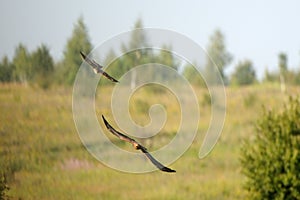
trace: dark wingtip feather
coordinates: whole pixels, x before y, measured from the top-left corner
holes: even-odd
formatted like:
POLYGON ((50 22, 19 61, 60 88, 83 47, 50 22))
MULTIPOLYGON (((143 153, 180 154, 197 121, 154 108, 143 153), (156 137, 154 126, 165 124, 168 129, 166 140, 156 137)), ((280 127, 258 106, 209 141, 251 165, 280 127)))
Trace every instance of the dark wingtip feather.
POLYGON ((160 170, 166 172, 174 173, 177 171, 172 169, 171 169, 167 167, 165 167, 160 170))
POLYGON ((103 115, 102 114, 102 118, 104 123, 107 128, 109 128, 109 124, 103 115))
POLYGON ((86 58, 85 54, 81 51, 80 52, 81 56, 84 60, 86 58))

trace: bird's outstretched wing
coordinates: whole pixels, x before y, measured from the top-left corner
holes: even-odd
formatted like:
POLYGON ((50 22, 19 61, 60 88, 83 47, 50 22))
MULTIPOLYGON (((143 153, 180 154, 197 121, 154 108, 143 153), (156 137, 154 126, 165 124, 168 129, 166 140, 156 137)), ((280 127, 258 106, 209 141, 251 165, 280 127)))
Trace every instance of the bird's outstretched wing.
POLYGON ((100 73, 100 69, 104 67, 102 66, 95 61, 96 60, 90 59, 81 51, 80 52, 81 56, 83 60, 85 60, 88 64, 92 66, 96 73, 100 73))
POLYGON ((109 131, 120 139, 124 141, 128 142, 132 144, 136 143, 138 144, 135 140, 119 132, 112 127, 108 122, 102 114, 102 118, 103 120, 105 125, 109 131))
POLYGON ((114 78, 105 72, 106 71, 101 70, 101 72, 99 73, 101 73, 107 78, 113 82, 118 83, 119 81, 114 78))
POLYGON ((147 157, 156 167, 162 171, 167 172, 176 172, 176 170, 171 169, 163 165, 152 156, 147 150, 143 149, 140 150, 147 156, 147 157))
POLYGON ((102 118, 103 120, 105 125, 110 132, 121 139, 121 140, 129 142, 137 149, 140 149, 153 164, 160 170, 166 172, 176 172, 176 171, 167 167, 166 167, 163 165, 152 156, 147 150, 147 148, 146 148, 137 142, 133 139, 129 137, 124 134, 119 132, 112 127, 108 122, 102 114, 102 118))
POLYGON ((94 60, 89 58, 81 51, 80 52, 81 56, 83 60, 87 62, 93 69, 96 74, 100 73, 104 75, 107 78, 113 82, 119 82, 119 81, 115 79, 108 74, 104 71, 101 69, 104 67, 99 64, 94 60))

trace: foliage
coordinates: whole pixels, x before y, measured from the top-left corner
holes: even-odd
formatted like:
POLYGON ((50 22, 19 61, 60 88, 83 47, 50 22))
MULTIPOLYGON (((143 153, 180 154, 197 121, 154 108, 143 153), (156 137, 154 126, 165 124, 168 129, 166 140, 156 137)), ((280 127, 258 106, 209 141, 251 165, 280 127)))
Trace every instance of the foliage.
POLYGON ((291 75, 289 75, 288 80, 292 80, 292 84, 293 83, 297 85, 300 85, 300 70, 295 72, 294 73, 293 71, 291 75))
POLYGON ((54 64, 53 60, 50 54, 48 47, 43 44, 37 49, 37 50, 32 53, 32 59, 31 57, 32 62, 33 76, 33 82, 38 84, 40 87, 44 88, 48 88, 53 80, 54 64))
POLYGON ((267 69, 265 69, 263 80, 263 82, 278 82, 279 78, 279 77, 278 73, 271 72, 267 69))
MULTIPOLYGON (((174 176, 157 171, 140 175, 121 172, 114 170, 97 160, 83 147, 75 127, 72 114, 72 88, 61 86, 54 86, 45 91, 39 89, 13 84, 6 84, 0 86, 0 138, 0 169, 7 169, 9 190, 8 194, 14 199, 132 199, 133 196, 140 199, 243 199, 244 192, 241 186, 243 176, 239 173, 238 152, 241 139, 250 133, 251 121, 255 120, 257 110, 252 108, 248 110, 240 103, 248 89, 227 88, 228 103, 226 123, 222 137, 210 155, 203 160, 199 160, 198 153, 211 118, 211 106, 200 106, 201 117, 198 133, 192 145, 178 160, 170 165, 178 171, 174 176), (66 164, 71 160, 78 160, 78 166, 70 166, 66 164), (82 167, 79 163, 89 163, 88 167, 82 167), (240 115, 240 113, 247 113, 247 115, 240 115)), ((166 109, 167 119, 161 131, 150 139, 152 146, 145 143, 149 150, 158 149, 170 142, 176 133, 181 121, 181 108, 175 95, 169 91, 161 93, 150 93, 143 87, 133 94, 130 112, 134 121, 140 125, 146 125, 151 122, 148 114, 150 106, 159 103, 166 109), (138 103, 141 107, 137 108, 138 103)), ((95 107, 100 126, 104 128, 101 120, 101 114, 112 120, 110 95, 115 87, 108 85, 97 89, 95 107)), ((258 102, 274 100, 273 105, 282 97, 277 94, 271 95, 262 89, 256 91, 258 98, 258 102)), ((207 91, 202 87, 195 87, 195 92, 200 101, 207 96, 207 91)), ((183 90, 184 100, 189 101, 188 97, 183 90)), ((124 147, 132 150, 131 146, 125 143, 124 147)), ((150 164, 142 155, 140 159, 145 159, 145 165, 150 164)), ((112 135, 111 140, 118 141, 112 135)), ((96 145, 101 147, 101 143, 96 145)), ((141 142, 145 141, 137 139, 141 142)))
POLYGON ((286 78, 288 70, 287 61, 287 55, 284 53, 280 53, 278 56, 279 64, 278 62, 280 72, 280 76, 278 77, 280 77, 281 91, 284 92, 286 91, 286 78))
POLYGON ((288 103, 281 112, 271 111, 266 111, 258 122, 255 137, 253 140, 247 140, 243 146, 241 154, 241 163, 243 168, 242 172, 247 176, 246 188, 253 199, 300 199, 300 126, 300 102, 299 98, 290 98, 288 103))
POLYGON ((300 85, 300 70, 298 69, 295 70, 291 69, 288 68, 288 58, 286 54, 282 52, 278 54, 278 70, 276 71, 271 71, 271 72, 266 69, 265 72, 263 79, 263 82, 280 82, 282 89, 284 89, 286 84, 291 85, 300 85))
POLYGON ((161 48, 157 49, 147 48, 149 45, 146 32, 143 28, 143 23, 141 19, 138 19, 135 24, 133 29, 128 43, 121 43, 120 49, 122 56, 116 58, 115 50, 110 50, 106 56, 105 61, 106 65, 110 64, 109 65, 108 72, 114 77, 118 78, 127 72, 135 67, 140 66, 146 64, 150 65, 145 69, 145 73, 134 76, 134 72, 132 72, 131 84, 132 86, 136 85, 140 81, 145 80, 145 78, 153 77, 155 76, 156 80, 159 79, 163 80, 165 78, 170 75, 163 71, 158 74, 155 70, 155 64, 159 64, 164 65, 170 67, 175 70, 178 70, 178 65, 179 63, 173 55, 172 52, 172 46, 170 45, 163 44, 161 48))
MULTIPOLYGON (((0 82, 16 82, 24 84, 31 83, 31 85, 37 85, 43 88, 48 88, 53 83, 67 84, 71 85, 74 81, 77 72, 82 62, 78 51, 83 51, 87 54, 91 51, 92 47, 88 33, 88 30, 83 20, 83 17, 80 17, 74 25, 72 34, 66 44, 63 54, 63 59, 54 61, 51 56, 48 47, 42 44, 33 52, 29 52, 25 45, 21 43, 15 48, 15 53, 12 60, 4 56, 0 65, 0 82)), ((143 21, 139 18, 134 25, 132 34, 128 43, 121 44, 120 49, 116 49, 109 51, 104 60, 107 67, 107 71, 114 77, 118 79, 125 73, 136 66, 148 63, 157 63, 165 65, 179 71, 180 64, 172 53, 172 48, 171 44, 163 44, 160 50, 147 48, 149 44, 146 33, 143 29, 143 21), (120 52, 124 54, 116 59, 116 52, 120 52)), ((228 85, 228 80, 224 73, 224 71, 232 59, 232 55, 226 49, 224 34, 218 29, 210 36, 207 48, 208 55, 204 72, 208 81, 214 84, 220 84, 216 82, 216 74, 220 73, 224 83, 228 85)), ((263 82, 281 82, 281 84, 291 84, 300 85, 300 70, 289 70, 287 63, 287 55, 282 52, 278 54, 278 63, 279 71, 269 72, 267 69, 263 78, 263 82)), ((192 83, 198 85, 204 85, 202 78, 195 73, 195 69, 188 65, 184 69, 183 75, 192 83)), ((149 67, 145 73, 141 76, 133 76, 131 81, 133 85, 137 83, 139 78, 144 80, 144 76, 155 76, 160 75, 163 80, 165 73, 155 74, 155 70, 154 65, 149 67)), ((105 84, 113 84, 109 81, 103 79, 105 84)))
POLYGON ((167 88, 161 85, 157 84, 149 83, 151 84, 147 84, 143 87, 148 94, 153 94, 157 95, 162 94, 167 92, 168 90, 167 88))
POLYGON ((58 63, 54 63, 53 59, 50 54, 49 49, 46 45, 42 44, 32 53, 28 51, 25 45, 21 44, 16 48, 12 63, 10 63, 7 57, 4 57, 2 62, 0 65, 0 82, 7 82, 16 81, 25 84, 29 83, 36 84, 44 89, 49 87, 54 81, 61 83, 68 84, 72 84, 75 78, 78 69, 82 62, 79 52, 82 51, 88 53, 91 51, 92 46, 89 40, 87 29, 83 21, 83 17, 80 17, 77 22, 74 26, 73 32, 71 38, 67 42, 64 53, 64 59, 58 63))
POLYGON ((221 77, 226 84, 227 80, 227 76, 226 78, 225 75, 224 71, 228 64, 230 64, 230 63, 232 59, 232 55, 228 52, 227 51, 225 44, 225 39, 223 33, 218 29, 214 31, 214 33, 210 36, 209 43, 207 49, 208 57, 207 57, 205 70, 209 81, 212 81, 212 83, 216 83, 216 79, 215 74, 217 73, 215 67, 216 66, 221 76, 221 77))
MULTIPOLYGON (((114 77, 118 78, 120 77, 128 71, 136 66, 145 64, 150 62, 151 56, 150 54, 149 56, 150 51, 144 48, 147 46, 147 38, 146 33, 143 29, 143 23, 141 19, 138 19, 135 23, 128 44, 126 43, 122 43, 120 47, 120 49, 123 55, 114 60, 111 59, 117 56, 116 55, 114 51, 110 50, 108 54, 106 56, 105 62, 106 64, 110 64, 109 69, 109 73, 114 77)), ((132 77, 131 82, 131 84, 135 85, 137 81, 137 77, 132 77)))
POLYGON ((209 93, 205 93, 202 98, 201 103, 202 106, 211 106, 212 102, 212 99, 209 93))
POLYGON ((72 35, 68 40, 64 51, 64 60, 63 58, 61 69, 59 69, 59 74, 61 74, 60 81, 60 82, 65 83, 70 85, 73 84, 74 80, 75 80, 76 74, 82 62, 82 60, 80 56, 80 51, 82 51, 86 53, 87 54, 91 51, 92 47, 88 34, 88 32, 85 23, 84 25, 83 17, 80 17, 77 22, 74 26, 73 30, 72 35))
POLYGON ((284 53, 279 53, 278 58, 278 64, 280 71, 281 74, 285 74, 283 73, 287 72, 288 68, 287 63, 287 55, 284 53))
POLYGON ((270 72, 267 70, 265 70, 265 73, 262 81, 263 83, 272 82, 279 82, 280 80, 284 80, 287 84, 292 85, 300 85, 300 70, 288 70, 281 74, 278 72, 270 72), (285 79, 280 78, 280 76, 284 78, 285 79))
POLYGON ((27 48, 22 44, 18 44, 20 45, 16 48, 15 53, 13 60, 13 64, 15 67, 14 73, 13 74, 13 78, 17 81, 21 83, 27 84, 28 82, 32 77, 33 71, 32 72, 32 67, 30 59, 30 53, 29 55, 27 48))
MULTIPOLYGON (((156 54, 151 56, 150 58, 150 62, 159 64, 165 66, 163 67, 168 67, 176 71, 178 71, 178 65, 179 63, 175 56, 172 53, 172 46, 170 45, 163 45, 160 50, 156 54)), ((168 81, 172 80, 176 80, 176 77, 172 76, 171 75, 168 70, 162 70, 158 72, 154 70, 150 69, 150 71, 155 80, 168 80, 168 81)), ((153 68, 157 67, 154 64, 153 68)))
MULTIPOLYGON (((13 199, 132 199, 133 195, 137 199, 238 199, 245 199, 245 192, 242 187, 244 176, 240 173, 239 152, 242 140, 252 136, 253 124, 259 115, 260 103, 266 103, 270 107, 275 107, 283 101, 282 95, 278 89, 272 85, 265 86, 257 85, 242 88, 234 87, 227 87, 226 92, 227 96, 226 119, 221 137, 217 144, 209 156, 199 161, 198 154, 206 132, 210 124, 212 110, 208 103, 210 99, 208 91, 203 87, 193 87, 199 101, 200 115, 199 128, 195 139, 189 149, 173 163, 169 166, 179 171, 173 175, 162 173, 158 171, 142 174, 133 174, 120 172, 109 167, 97 160, 84 148, 76 130, 72 114, 72 88, 63 86, 52 86, 47 91, 15 84, 0 84, 0 138, 0 169, 4 169, 10 189, 7 194, 13 199), (255 95, 256 103, 248 107, 243 105, 243 99, 250 94, 255 95)), ((181 108, 175 95, 169 91, 161 93, 150 93, 143 87, 134 92, 131 97, 129 110, 133 120, 140 125, 146 125, 151 122, 148 113, 151 106, 159 103, 166 109, 167 120, 159 133, 149 139, 153 143, 143 143, 150 150, 159 149, 170 142, 181 125, 181 108)), ((109 85, 97 88, 95 106, 95 112, 99 120, 99 125, 104 128, 101 119, 101 113, 113 120, 110 94, 115 90, 113 86, 109 85)), ((293 94, 299 93, 299 87, 291 87, 287 92, 293 94)), ((118 147, 132 149, 128 143, 122 143, 118 147)), ((182 94, 185 100, 189 102, 189 97, 183 90, 182 94)), ((145 165, 150 163, 142 155, 140 159, 145 159, 145 165)), ((102 147, 103 143, 96 143, 97 147, 102 147)), ((117 141, 114 136, 110 136, 113 141, 117 141)), ((145 141, 137 139, 141 142, 145 141)))
POLYGON ((14 57, 12 62, 5 56, 0 64, 0 82, 9 82, 16 81, 25 84, 30 83, 34 85, 36 83, 43 88, 48 88, 53 79, 52 75, 54 70, 54 62, 52 56, 51 56, 48 48, 43 44, 39 47, 33 52, 28 52, 27 48, 23 44, 19 44, 19 45, 16 49, 14 57))
POLYGON ((160 52, 158 56, 158 63, 168 66, 172 68, 177 71, 178 69, 178 62, 175 61, 177 60, 173 57, 172 52, 172 46, 170 45, 163 45, 161 48, 160 52))
POLYGON ((0 64, 0 82, 12 82, 13 80, 13 76, 14 66, 9 60, 7 56, 4 56, 1 63, 0 64))
POLYGON ((200 86, 205 86, 205 83, 202 77, 201 78, 201 74, 196 70, 194 65, 190 64, 186 64, 188 65, 184 66, 183 76, 192 84, 200 86))
POLYGON ((8 192, 9 188, 7 185, 7 182, 5 177, 3 173, 0 172, 0 200, 3 200, 8 199, 7 190, 8 192))
POLYGON ((245 95, 243 103, 245 107, 249 108, 254 106, 257 102, 257 96, 255 94, 251 93, 250 93, 246 95, 245 95))
POLYGON ((238 64, 236 67, 235 71, 232 76, 231 79, 231 84, 236 85, 246 85, 253 84, 256 80, 256 76, 255 71, 253 67, 252 62, 249 60, 245 60, 243 61, 238 63, 238 64))
POLYGON ((129 48, 132 49, 136 49, 141 48, 147 45, 147 37, 143 31, 142 32, 143 27, 143 23, 141 18, 139 18, 135 23, 132 34, 131 39, 129 43, 129 48))

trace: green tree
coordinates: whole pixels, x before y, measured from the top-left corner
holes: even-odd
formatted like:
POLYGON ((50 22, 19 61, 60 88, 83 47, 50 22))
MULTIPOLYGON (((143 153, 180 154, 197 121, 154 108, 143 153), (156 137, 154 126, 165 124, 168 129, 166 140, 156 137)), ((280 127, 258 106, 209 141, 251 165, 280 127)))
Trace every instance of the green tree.
POLYGON ((73 30, 72 35, 68 40, 64 51, 64 57, 63 61, 61 65, 62 68, 59 72, 61 76, 61 82, 69 84, 73 84, 74 80, 75 80, 76 74, 82 62, 80 55, 80 51, 82 51, 86 53, 88 53, 92 50, 92 46, 89 38, 87 29, 85 23, 84 25, 83 17, 80 17, 75 25, 73 30))
POLYGON ((9 82, 13 81, 13 75, 14 67, 12 63, 10 62, 7 56, 4 56, 1 63, 0 64, 0 82, 9 82))
POLYGON ((205 83, 201 75, 195 68, 192 64, 186 64, 188 65, 184 66, 183 76, 191 83, 195 85, 204 86, 205 86, 205 83))
POLYGON ((178 69, 178 63, 174 57, 172 53, 172 46, 170 45, 163 45, 158 56, 158 63, 165 65, 172 68, 177 71, 178 69))
POLYGON ((285 92, 286 88, 285 83, 286 77, 288 73, 287 59, 287 55, 284 53, 279 53, 278 58, 278 64, 280 72, 279 78, 280 76, 281 91, 284 92, 285 92))
POLYGON ((279 52, 278 59, 278 63, 280 71, 280 73, 284 73, 287 72, 288 68, 287 63, 287 56, 286 54, 281 52, 280 54, 279 52))
MULTIPOLYGON (((178 67, 179 63, 174 56, 172 52, 172 46, 170 45, 163 45, 160 50, 157 56, 155 56, 155 61, 153 62, 158 63, 164 65, 173 69, 174 70, 178 71, 178 67)), ((159 73, 156 73, 156 76, 160 76, 161 77, 157 77, 162 80, 169 79, 173 79, 168 72, 169 71, 163 71, 159 73)), ((175 80, 175 77, 174 78, 175 80)))
POLYGON ((263 82, 274 82, 278 81, 278 75, 277 73, 271 72, 267 69, 265 69, 263 80, 263 82))
POLYGON ((110 66, 108 70, 113 77, 119 78, 125 73, 135 67, 141 65, 145 64, 149 64, 149 67, 144 71, 146 72, 137 76, 133 70, 132 75, 130 82, 132 89, 140 80, 144 80, 145 78, 154 77, 163 79, 167 75, 163 73, 156 73, 154 64, 150 65, 153 63, 159 63, 171 67, 176 70, 178 69, 178 64, 175 59, 171 52, 173 48, 169 45, 163 45, 159 51, 154 50, 146 47, 150 46, 148 44, 146 32, 143 28, 143 21, 139 18, 135 23, 129 39, 128 43, 122 43, 120 49, 123 55, 117 59, 113 61, 112 58, 116 57, 115 51, 111 50, 106 56, 105 62, 107 66, 110 62, 110 66))
POLYGON ((48 47, 43 44, 39 47, 38 47, 36 51, 32 53, 31 59, 32 63, 33 75, 33 82, 37 83, 40 87, 44 88, 48 88, 53 78, 54 64, 53 59, 50 54, 48 47))
POLYGON ((130 49, 141 48, 147 45, 147 42, 146 35, 143 30, 144 26, 141 18, 139 18, 135 23, 132 34, 131 39, 129 43, 129 47, 130 49))
POLYGON ((143 23, 141 19, 139 18, 135 23, 130 40, 128 46, 128 48, 126 45, 122 47, 126 52, 127 53, 124 57, 124 58, 123 62, 127 65, 124 66, 128 69, 125 70, 127 71, 136 66, 139 65, 147 63, 149 54, 149 52, 147 49, 143 49, 147 46, 147 37, 145 32, 143 29, 143 23))
POLYGON ((205 68, 206 77, 209 79, 207 80, 213 82, 211 83, 219 84, 221 84, 217 82, 216 74, 216 70, 214 66, 216 65, 221 76, 221 77, 225 83, 227 82, 227 78, 225 75, 224 71, 225 69, 230 63, 232 59, 232 55, 227 51, 225 44, 225 39, 223 34, 218 28, 211 36, 209 40, 209 43, 207 47, 207 51, 208 55, 205 68))
POLYGON ((15 67, 15 69, 13 73, 13 77, 15 80, 24 84, 27 84, 28 82, 32 77, 33 72, 32 70, 30 54, 28 53, 27 48, 22 44, 18 44, 20 45, 16 48, 15 53, 13 60, 13 64, 15 67))
POLYGON ((252 62, 249 60, 245 60, 243 61, 238 63, 234 72, 231 78, 231 84, 236 85, 246 85, 253 84, 256 80, 256 76, 255 71, 253 67, 252 62))
MULTIPOLYGON (((128 43, 122 43, 120 48, 123 55, 112 63, 111 62, 112 67, 109 70, 112 76, 118 78, 131 69, 139 65, 143 64, 148 63, 150 57, 149 52, 149 50, 145 49, 147 45, 146 33, 143 29, 143 23, 141 19, 138 19, 135 23, 130 39, 128 43)), ((143 78, 141 77, 133 76, 131 79, 131 84, 133 88, 134 86, 138 80, 138 78, 143 78)), ((114 56, 114 51, 111 50, 107 56, 106 57, 106 62, 111 60, 111 57, 114 56)))
POLYGON ((300 85, 300 71, 295 71, 294 74, 294 78, 293 83, 297 85, 300 85))
MULTIPOLYGON (((113 76, 114 78, 119 79, 125 72, 123 65, 123 60, 121 59, 116 59, 117 56, 114 50, 112 49, 111 49, 106 56, 104 61, 104 65, 108 67, 106 70, 109 74, 113 76)), ((107 79, 103 79, 103 84, 115 84, 113 83, 107 79)))
POLYGON ((258 122, 254 139, 249 139, 245 141, 241 151, 241 158, 242 172, 246 175, 247 179, 245 186, 248 191, 251 198, 254 199, 276 199, 280 200, 289 199, 300 199, 300 115, 300 102, 299 98, 290 98, 288 103, 281 112, 275 111, 266 111, 258 122))

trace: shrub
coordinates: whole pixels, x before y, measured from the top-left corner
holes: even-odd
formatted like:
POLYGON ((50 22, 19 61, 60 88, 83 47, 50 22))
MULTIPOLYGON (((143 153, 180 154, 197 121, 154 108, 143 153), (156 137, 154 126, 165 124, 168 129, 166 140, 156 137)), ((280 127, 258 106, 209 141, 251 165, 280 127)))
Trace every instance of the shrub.
POLYGON ((253 84, 256 80, 256 75, 252 62, 249 60, 244 60, 246 61, 239 62, 237 66, 236 65, 236 69, 231 78, 231 84, 236 85, 248 85, 253 84))
POLYGON ((244 105, 246 108, 250 108, 254 106, 257 100, 257 98, 256 94, 252 93, 248 93, 250 94, 244 96, 244 102, 243 100, 244 105))
POLYGON ((212 101, 211 97, 209 93, 205 93, 202 98, 201 105, 204 106, 211 106, 212 102, 210 101, 212 101))
POLYGON ((253 140, 246 140, 242 148, 241 155, 242 173, 248 177, 244 187, 249 191, 249 196, 253 199, 300 199, 300 103, 299 99, 294 98, 290 98, 289 102, 281 112, 271 111, 265 111, 261 119, 257 122, 257 126, 255 136, 253 140))
POLYGON ((9 198, 8 197, 6 193, 9 189, 8 185, 7 187, 6 179, 3 173, 0 173, 0 200, 4 200, 9 198))

